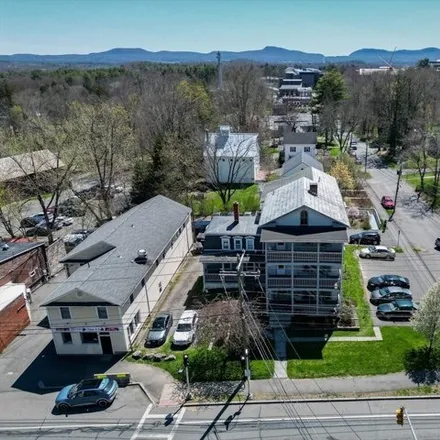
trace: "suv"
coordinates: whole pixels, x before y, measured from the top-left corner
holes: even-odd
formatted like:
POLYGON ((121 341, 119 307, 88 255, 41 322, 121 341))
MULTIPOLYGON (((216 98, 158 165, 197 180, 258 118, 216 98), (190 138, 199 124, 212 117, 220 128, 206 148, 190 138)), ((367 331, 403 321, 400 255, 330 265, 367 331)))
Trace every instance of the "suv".
POLYGON ((349 243, 352 244, 367 244, 380 245, 381 239, 379 232, 375 231, 364 231, 366 232, 361 232, 356 234, 350 235, 349 239, 349 243))
POLYGON ((188 345, 192 343, 195 339, 195 335, 198 319, 198 315, 196 311, 192 310, 185 310, 182 315, 178 322, 176 330, 173 337, 173 345, 188 345))
POLYGON ((60 411, 66 411, 75 406, 81 406, 96 405, 102 408, 107 407, 115 399, 118 389, 118 385, 116 381, 109 378, 104 378, 102 379, 89 379, 81 381, 77 384, 69 385, 63 388, 56 397, 55 404, 56 408, 60 411))

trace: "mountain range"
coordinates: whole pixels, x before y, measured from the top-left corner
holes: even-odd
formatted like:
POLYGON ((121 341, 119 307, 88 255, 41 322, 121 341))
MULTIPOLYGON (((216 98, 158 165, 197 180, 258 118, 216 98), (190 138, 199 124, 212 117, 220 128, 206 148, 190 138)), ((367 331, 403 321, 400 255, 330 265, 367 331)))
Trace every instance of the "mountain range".
MULTIPOLYGON (((374 49, 364 48, 353 52, 348 55, 332 56, 325 56, 319 53, 310 53, 271 46, 261 49, 235 52, 231 51, 221 51, 222 61, 247 60, 264 63, 309 64, 356 62, 372 65, 383 65, 391 60, 394 65, 411 65, 423 58, 440 59, 440 48, 431 47, 417 50, 397 50, 393 52, 381 49, 374 49)), ((205 53, 186 51, 150 51, 139 48, 115 48, 107 51, 83 54, 40 55, 28 54, 0 55, 0 63, 23 64, 84 64, 113 65, 137 62, 157 62, 170 63, 215 62, 217 51, 205 53)))

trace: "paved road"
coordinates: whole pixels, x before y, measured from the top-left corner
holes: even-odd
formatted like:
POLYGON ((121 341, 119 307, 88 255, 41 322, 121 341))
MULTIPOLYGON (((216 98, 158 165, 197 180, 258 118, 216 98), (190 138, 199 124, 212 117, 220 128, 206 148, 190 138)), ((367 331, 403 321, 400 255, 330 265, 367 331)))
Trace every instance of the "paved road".
POLYGON ((62 423, 51 421, 41 428, 40 432, 34 428, 22 424, 14 433, 9 434, 9 426, 3 422, 0 427, 1 438, 28 439, 81 438, 111 438, 184 440, 205 439, 219 440, 252 439, 265 439, 354 440, 400 440, 413 439, 407 418, 402 427, 396 424, 395 411, 401 405, 405 405, 419 440, 438 439, 438 418, 440 414, 439 400, 415 400, 407 402, 403 401, 333 402, 329 401, 321 403, 249 404, 220 405, 207 407, 170 407, 154 408, 148 405, 136 425, 132 419, 120 419, 118 428, 116 419, 113 425, 104 429, 87 422, 70 419, 62 423), (173 418, 167 418, 168 414, 173 414, 173 418))

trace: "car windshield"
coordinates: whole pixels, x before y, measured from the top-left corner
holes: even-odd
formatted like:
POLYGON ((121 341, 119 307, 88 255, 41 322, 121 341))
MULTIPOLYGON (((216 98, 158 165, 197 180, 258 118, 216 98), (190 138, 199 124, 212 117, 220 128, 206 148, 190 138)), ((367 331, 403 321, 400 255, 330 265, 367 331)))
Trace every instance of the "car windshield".
POLYGON ((71 389, 68 394, 69 399, 70 398, 77 392, 78 388, 77 384, 76 386, 75 384, 71 389))
POLYGON ((189 323, 182 323, 178 324, 176 331, 181 332, 187 332, 191 331, 191 324, 189 323))
POLYGON ((163 330, 165 327, 165 318, 158 318, 153 322, 152 329, 155 330, 163 330))
POLYGON ((109 380, 107 384, 104 388, 104 392, 109 393, 111 390, 113 386, 113 383, 110 381, 109 380))
POLYGON ((375 252, 376 250, 377 249, 373 246, 369 246, 371 247, 368 247, 368 250, 371 252, 375 252))

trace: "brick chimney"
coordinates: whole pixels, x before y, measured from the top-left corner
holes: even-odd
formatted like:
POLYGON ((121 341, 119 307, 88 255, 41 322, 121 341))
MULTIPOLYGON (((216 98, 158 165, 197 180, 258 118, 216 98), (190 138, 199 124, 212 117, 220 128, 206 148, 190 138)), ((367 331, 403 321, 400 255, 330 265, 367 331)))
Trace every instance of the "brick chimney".
POLYGON ((234 221, 235 223, 239 223, 239 204, 236 200, 233 204, 233 209, 234 221))

